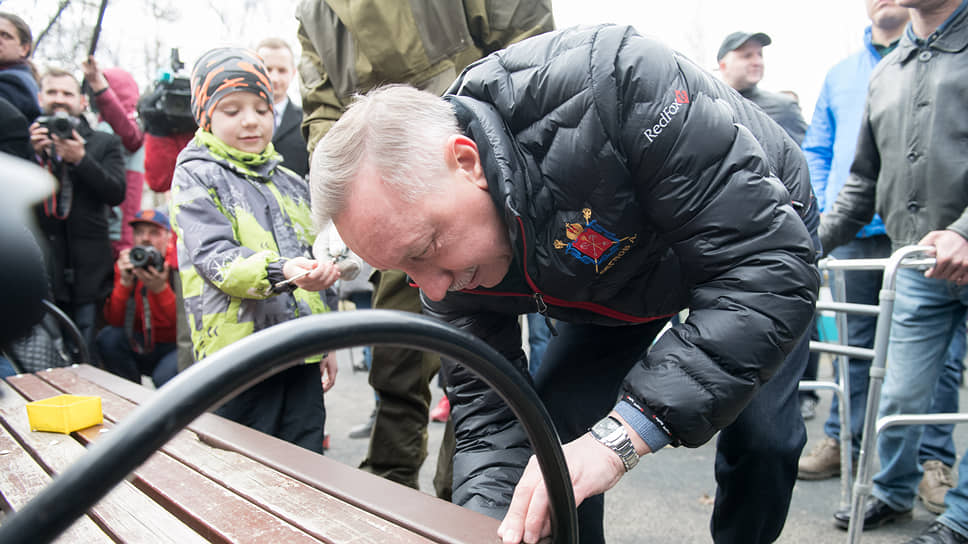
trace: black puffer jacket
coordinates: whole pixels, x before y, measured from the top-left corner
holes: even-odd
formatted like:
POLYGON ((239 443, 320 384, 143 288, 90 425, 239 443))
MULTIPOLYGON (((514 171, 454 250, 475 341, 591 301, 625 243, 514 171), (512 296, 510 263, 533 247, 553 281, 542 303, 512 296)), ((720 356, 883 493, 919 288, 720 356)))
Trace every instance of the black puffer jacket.
MULTIPOLYGON (((688 306, 689 320, 662 338, 626 378, 624 388, 667 425, 673 445, 700 446, 737 416, 758 389, 771 376, 811 322, 819 281, 810 234, 799 214, 817 220, 806 165, 797 145, 763 112, 686 59, 628 27, 604 26, 566 30, 535 37, 475 63, 452 86, 449 97, 464 131, 478 144, 492 196, 506 221, 517 258, 504 282, 493 288, 450 294, 441 302, 424 301, 428 312, 482 337, 526 372, 516 315, 538 310, 563 321, 619 325, 666 317, 688 306)), ((454 464, 454 502, 500 517, 530 452, 521 429, 501 400, 460 367, 447 369, 458 443, 454 464)))

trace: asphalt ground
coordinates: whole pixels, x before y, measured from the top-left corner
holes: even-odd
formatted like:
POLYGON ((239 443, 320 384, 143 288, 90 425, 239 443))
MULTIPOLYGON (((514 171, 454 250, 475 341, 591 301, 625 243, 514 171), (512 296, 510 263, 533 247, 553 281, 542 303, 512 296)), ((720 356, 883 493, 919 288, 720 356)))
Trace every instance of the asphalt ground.
MULTIPOLYGON (((646 457, 606 495, 606 534, 610 543, 627 544, 652 542, 693 543, 711 542, 708 526, 716 488, 713 471, 715 439, 699 449, 667 448, 646 457)), ((366 454, 368 440, 348 438, 349 429, 367 419, 373 406, 373 393, 367 382, 367 373, 352 371, 351 355, 358 361, 362 356, 359 350, 339 352, 339 372, 335 388, 326 394, 327 432, 330 436, 329 457, 356 467, 366 454)), ((787 522, 778 542, 790 544, 820 544, 846 542, 846 532, 833 526, 832 515, 840 503, 840 482, 836 479, 821 481, 797 481, 787 522)), ((863 534, 862 542, 871 544, 904 543, 921 532, 936 517, 917 503, 912 521, 883 527, 863 534)), ((438 449, 445 425, 432 421, 429 425, 429 456, 421 470, 420 483, 422 491, 433 494, 432 482, 438 449)), ((832 393, 821 391, 817 417, 807 422, 808 437, 807 452, 823 438, 822 426, 828 412, 832 393)), ((968 445, 968 425, 956 426, 955 440, 961 454, 968 445)), ((820 379, 830 379, 833 367, 825 360, 821 360, 820 379)), ((443 394, 434 382, 432 388, 435 404, 443 394)))

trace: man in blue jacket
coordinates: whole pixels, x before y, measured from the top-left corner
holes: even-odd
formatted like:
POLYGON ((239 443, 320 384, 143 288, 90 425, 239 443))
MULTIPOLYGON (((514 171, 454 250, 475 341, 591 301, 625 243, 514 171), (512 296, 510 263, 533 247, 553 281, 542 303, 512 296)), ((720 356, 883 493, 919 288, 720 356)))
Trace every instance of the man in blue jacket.
MULTIPOLYGON (((909 19, 908 10, 891 1, 865 0, 871 23, 864 34, 864 48, 835 65, 827 74, 803 145, 820 211, 833 204, 847 179, 854 156, 870 74, 881 59, 895 48, 909 19)), ((927 474, 919 487, 919 495, 926 507, 937 514, 944 509, 944 493, 954 484, 951 472, 956 456, 951 436, 951 425, 926 426, 919 456, 927 474)), ((798 478, 816 480, 838 476, 841 470, 839 400, 834 396, 824 430, 827 437, 799 461, 798 478)), ((837 259, 883 258, 890 255, 891 245, 880 217, 876 215, 871 223, 863 227, 853 240, 830 253, 837 259)), ((851 434, 857 458, 867 397, 870 360, 851 358, 849 364, 851 434)), ((956 412, 958 404, 958 384, 961 374, 961 360, 965 354, 964 330, 959 341, 949 347, 949 363, 935 394, 935 412, 956 412)), ((882 278, 881 271, 851 271, 845 275, 846 302, 878 305, 882 278)), ((847 337, 851 346, 872 348, 877 318, 871 316, 849 315, 847 337)))
MULTIPOLYGON (((806 435, 797 403, 797 381, 807 360, 804 332, 811 322, 819 281, 811 232, 818 219, 801 150, 779 125, 697 65, 627 26, 599 26, 544 33, 471 64, 443 98, 398 85, 373 91, 350 107, 316 147, 311 178, 315 219, 333 218, 346 244, 375 267, 404 270, 421 288, 426 311, 485 339, 528 377, 517 316, 537 311, 557 320, 557 335, 551 340, 534 382, 562 437, 580 508, 581 542, 603 542, 603 494, 643 455, 669 445, 699 446, 720 431, 715 472, 719 485, 711 529, 716 542, 770 542, 780 536, 806 435), (669 318, 688 305, 690 317, 651 344, 669 318)), ((550 530, 545 490, 521 426, 495 392, 458 365, 444 365, 457 436, 453 499, 457 503, 504 520, 500 532, 504 542, 533 542, 550 530)))

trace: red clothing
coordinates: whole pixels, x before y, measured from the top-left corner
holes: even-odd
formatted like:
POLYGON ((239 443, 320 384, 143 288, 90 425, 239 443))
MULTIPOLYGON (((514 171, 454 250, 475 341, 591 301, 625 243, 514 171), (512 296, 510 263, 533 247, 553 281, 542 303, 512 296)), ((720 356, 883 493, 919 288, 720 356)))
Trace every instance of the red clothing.
POLYGON ((126 165, 126 194, 121 206, 122 214, 121 239, 112 242, 115 259, 121 250, 132 247, 132 228, 129 224, 135 213, 140 210, 144 183, 144 173, 143 156, 138 153, 143 144, 145 136, 138 123, 136 110, 139 93, 136 82, 130 74, 119 68, 107 68, 102 71, 109 86, 94 98, 102 120, 108 123, 115 134, 119 136, 126 151, 125 157, 126 165))
POLYGON ((193 133, 175 134, 168 136, 155 136, 149 133, 145 135, 145 180, 150 188, 156 192, 165 192, 170 189, 178 154, 194 137, 193 133))
MULTIPOLYGON (((105 319, 110 326, 123 328, 125 324, 125 318, 128 301, 136 292, 133 328, 134 332, 143 332, 144 327, 143 318, 143 298, 140 294, 143 284, 136 279, 133 287, 126 287, 120 284, 120 272, 116 262, 114 272, 114 287, 104 309, 105 319)), ((169 283, 162 292, 156 294, 146 289, 149 307, 151 311, 150 316, 153 331, 154 343, 172 343, 176 341, 176 296, 169 283)))

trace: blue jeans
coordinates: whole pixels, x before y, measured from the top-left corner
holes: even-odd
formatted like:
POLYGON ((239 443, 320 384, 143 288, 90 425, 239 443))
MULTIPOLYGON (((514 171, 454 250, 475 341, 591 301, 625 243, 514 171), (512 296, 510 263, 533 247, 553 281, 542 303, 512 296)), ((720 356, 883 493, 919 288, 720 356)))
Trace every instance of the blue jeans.
MULTIPOLYGON (((355 305, 356 309, 362 310, 372 308, 372 292, 368 291, 357 291, 350 294, 347 298, 355 305)), ((370 346, 364 346, 363 349, 364 365, 368 371, 372 365, 372 351, 370 346)))
MULTIPOLYGON (((961 323, 961 334, 956 334, 949 347, 946 369, 934 392, 935 406, 931 412, 958 412, 958 386, 961 375, 961 362, 965 355, 965 324, 961 323)), ((851 427, 854 456, 858 456, 868 393, 870 360, 851 358, 848 362, 851 427)), ((925 425, 919 456, 920 463, 932 459, 940 460, 950 467, 954 465, 956 454, 952 437, 953 425, 925 425)), ((845 276, 845 302, 861 304, 877 305, 882 284, 882 271, 846 271, 845 276)), ((830 254, 838 259, 886 258, 891 254, 891 243, 885 235, 856 239, 836 249, 830 254)), ((849 345, 866 348, 873 348, 877 317, 872 316, 847 315, 847 336, 849 345)), ((826 436, 840 440, 839 398, 835 395, 831 403, 830 414, 824 426, 826 436)), ((834 375, 838 377, 839 357, 834 362, 834 375)))
MULTIPOLYGON (((155 386, 160 387, 178 373, 176 345, 174 342, 156 343, 150 352, 139 354, 134 352, 124 328, 107 326, 97 336, 96 344, 101 354, 105 367, 109 372, 140 384, 142 374, 150 375, 155 386)), ((143 343, 143 333, 134 333, 135 338, 139 343, 143 343)))
POLYGON ((545 316, 538 313, 527 314, 529 337, 528 341, 530 346, 529 361, 529 371, 532 376, 535 376, 539 367, 551 335, 545 316))
POLYGON ((3 378, 11 376, 18 374, 9 360, 1 356, 0 357, 0 378, 3 378))
MULTIPOLYGON (((882 392, 878 417, 895 414, 923 414, 931 411, 939 378, 944 374, 950 345, 960 326, 964 324, 968 299, 968 287, 959 287, 949 282, 926 278, 917 270, 903 269, 898 272, 896 288, 897 292, 891 326, 887 371, 882 392)), ((922 426, 909 425, 886 428, 879 436, 877 445, 881 469, 874 477, 873 495, 895 509, 904 510, 912 507, 916 496, 916 489, 922 475, 918 454, 922 436, 922 426)), ((962 487, 957 494, 948 493, 946 501, 950 506, 943 518, 951 520, 953 527, 968 535, 968 500, 962 487)), ((968 485, 962 474, 958 483, 968 485)))

